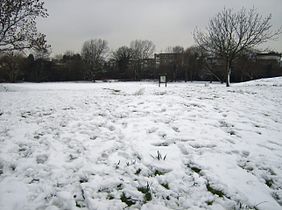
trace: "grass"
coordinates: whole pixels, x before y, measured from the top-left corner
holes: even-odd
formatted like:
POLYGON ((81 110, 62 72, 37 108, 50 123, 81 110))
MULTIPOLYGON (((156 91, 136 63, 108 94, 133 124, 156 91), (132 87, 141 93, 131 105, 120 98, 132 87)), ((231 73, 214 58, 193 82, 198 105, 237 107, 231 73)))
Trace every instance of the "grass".
POLYGON ((157 169, 154 171, 154 176, 160 176, 165 174, 167 172, 163 172, 157 169))
POLYGON ((267 179, 266 181, 265 179, 265 184, 269 187, 271 188, 274 183, 275 182, 271 179, 267 179))
POLYGON ((187 168, 188 167, 194 172, 198 174, 200 174, 201 170, 201 169, 195 166, 191 166, 190 164, 187 164, 187 168))
POLYGON ((140 174, 142 169, 140 168, 138 168, 135 173, 135 175, 139 175, 140 174))
POLYGON ((115 167, 117 169, 119 169, 120 161, 121 160, 119 160, 115 167))
POLYGON ((86 177, 81 177, 79 181, 80 183, 84 183, 88 182, 88 178, 86 177))
POLYGON ((121 183, 117 185, 117 190, 121 190, 123 187, 121 183))
POLYGON ((161 160, 165 160, 167 156, 168 155, 164 155, 164 156, 159 152, 161 151, 157 151, 157 155, 155 156, 151 155, 152 158, 154 159, 161 160))
POLYGON ((161 183, 161 185, 165 188, 169 190, 170 188, 169 189, 169 184, 167 183, 161 183))
POLYGON ((213 194, 218 196, 222 198, 223 197, 225 196, 224 192, 220 190, 216 189, 213 187, 208 183, 207 182, 206 188, 207 186, 207 190, 213 194))
POLYGON ((108 194, 107 197, 108 200, 113 200, 114 198, 114 196, 110 194, 108 194))
POLYGON ((144 194, 144 201, 145 203, 152 200, 152 196, 149 184, 147 183, 148 184, 144 187, 139 187, 136 189, 144 194))
POLYGON ((194 166, 192 167, 190 167, 193 172, 194 170, 194 172, 199 174, 201 171, 201 169, 194 166))
POLYGON ((76 207, 79 208, 85 208, 86 206, 83 201, 79 200, 77 201, 76 202, 76 207))
POLYGON ((120 200, 125 203, 126 203, 128 207, 129 207, 135 204, 137 202, 133 200, 130 196, 125 196, 127 195, 123 192, 121 195, 120 200))
POLYGON ((236 135, 235 131, 232 130, 228 132, 230 135, 236 135))
POLYGON ((210 201, 206 201, 206 204, 210 206, 211 205, 212 205, 214 201, 212 200, 208 200, 210 201))

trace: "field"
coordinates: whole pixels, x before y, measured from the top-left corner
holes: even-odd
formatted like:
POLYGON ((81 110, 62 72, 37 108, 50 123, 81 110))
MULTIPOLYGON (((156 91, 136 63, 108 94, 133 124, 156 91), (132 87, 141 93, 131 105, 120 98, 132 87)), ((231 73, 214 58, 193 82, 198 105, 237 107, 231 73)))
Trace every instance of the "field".
POLYGON ((282 77, 235 84, 228 88, 222 84, 188 83, 169 83, 167 87, 158 87, 157 83, 150 82, 72 83, 42 83, 0 84, 0 210, 18 210, 45 209, 49 210, 94 209, 141 209, 145 210, 174 209, 256 209, 267 210, 282 209, 282 77))

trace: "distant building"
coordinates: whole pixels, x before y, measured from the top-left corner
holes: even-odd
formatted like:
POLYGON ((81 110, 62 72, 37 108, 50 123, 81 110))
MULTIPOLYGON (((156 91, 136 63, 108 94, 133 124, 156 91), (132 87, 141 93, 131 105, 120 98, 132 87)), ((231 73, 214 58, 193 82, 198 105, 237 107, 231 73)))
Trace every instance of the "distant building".
POLYGON ((184 64, 184 60, 185 58, 184 53, 158 53, 160 54, 155 54, 155 58, 156 64, 162 66, 160 65, 164 65, 175 64, 182 65, 184 64))
POLYGON ((257 61, 263 61, 270 62, 279 63, 280 65, 281 59, 281 55, 280 53, 270 52, 268 53, 257 53, 256 56, 257 61))
POLYGON ((261 67, 261 77, 268 77, 279 76, 282 74, 281 67, 281 54, 279 53, 274 52, 270 52, 268 53, 257 53, 256 56, 256 63, 258 67, 258 72, 261 67))

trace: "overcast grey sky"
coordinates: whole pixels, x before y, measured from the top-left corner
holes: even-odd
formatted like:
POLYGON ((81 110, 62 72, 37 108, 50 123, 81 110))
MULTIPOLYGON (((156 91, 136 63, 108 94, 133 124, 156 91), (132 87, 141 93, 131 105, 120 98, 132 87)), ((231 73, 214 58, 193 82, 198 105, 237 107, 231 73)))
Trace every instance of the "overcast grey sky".
MULTIPOLYGON (((45 5, 49 13, 49 18, 38 20, 38 26, 39 30, 47 35, 48 42, 52 45, 53 55, 63 53, 68 50, 79 52, 84 41, 97 38, 102 38, 108 41, 110 49, 115 49, 123 45, 129 45, 130 41, 137 39, 146 39, 151 40, 155 43, 158 52, 164 51, 169 46, 180 45, 186 48, 194 44, 192 33, 196 26, 203 28, 207 25, 209 19, 225 7, 228 8, 240 9, 242 7, 250 8, 254 6, 264 16, 270 13, 273 15, 272 20, 274 28, 279 28, 282 24, 282 0, 45 0, 45 5)), ((282 35, 276 42, 271 41, 262 47, 268 47, 271 49, 282 52, 282 35)))

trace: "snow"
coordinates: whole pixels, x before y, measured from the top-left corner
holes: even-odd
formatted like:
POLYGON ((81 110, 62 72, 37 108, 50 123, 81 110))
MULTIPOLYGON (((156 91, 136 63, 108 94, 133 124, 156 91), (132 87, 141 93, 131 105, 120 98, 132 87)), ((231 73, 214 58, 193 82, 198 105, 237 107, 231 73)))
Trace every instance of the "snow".
POLYGON ((277 77, 236 84, 227 89, 223 84, 187 83, 169 83, 168 87, 160 86, 155 82, 67 83, 36 83, 0 84, 0 210, 21 209, 73 210, 78 209, 185 209, 250 209, 271 210, 282 209, 282 78, 277 77))

